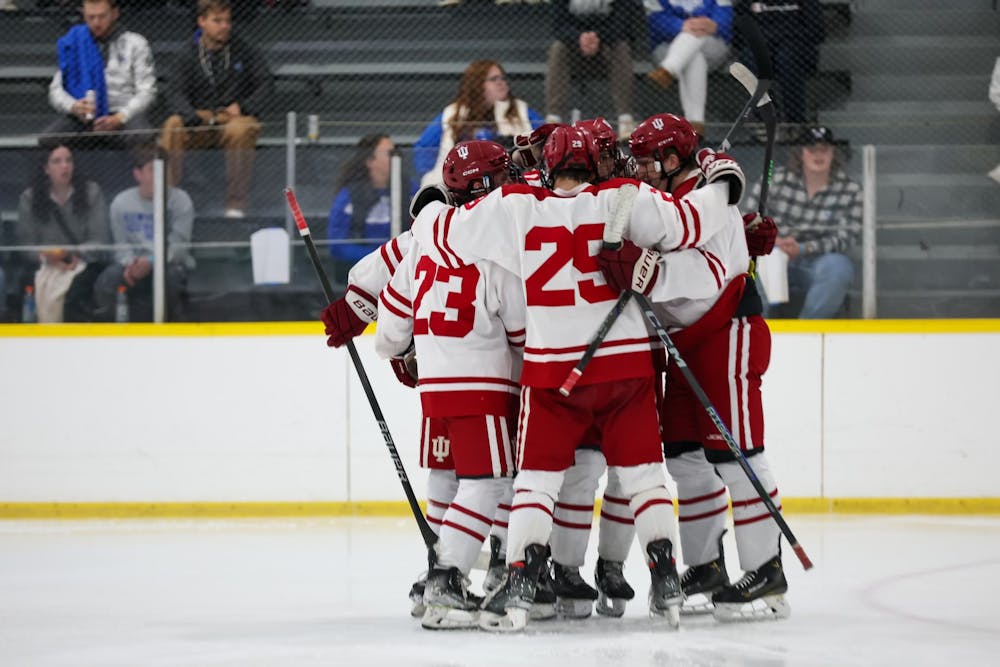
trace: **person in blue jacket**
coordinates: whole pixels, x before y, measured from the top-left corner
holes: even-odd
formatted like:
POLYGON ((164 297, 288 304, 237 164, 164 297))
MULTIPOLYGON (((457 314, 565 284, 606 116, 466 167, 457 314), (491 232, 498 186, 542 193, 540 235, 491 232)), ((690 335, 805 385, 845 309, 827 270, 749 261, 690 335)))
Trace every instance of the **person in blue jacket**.
MULTIPOLYGON (((340 169, 335 184, 337 193, 330 209, 327 238, 332 241, 348 239, 359 239, 351 243, 331 243, 330 255, 348 268, 373 251, 391 237, 390 222, 392 217, 389 192, 390 174, 390 159, 395 147, 390 137, 379 132, 362 137, 355 146, 354 152, 340 169)), ((408 221, 405 204, 401 201, 401 219, 408 221)))
POLYGON ((669 89, 676 80, 679 86, 679 94, 684 116, 700 135, 704 134, 708 73, 726 62, 733 36, 733 9, 731 0, 659 0, 645 3, 653 62, 657 67, 646 76, 664 90, 669 89))

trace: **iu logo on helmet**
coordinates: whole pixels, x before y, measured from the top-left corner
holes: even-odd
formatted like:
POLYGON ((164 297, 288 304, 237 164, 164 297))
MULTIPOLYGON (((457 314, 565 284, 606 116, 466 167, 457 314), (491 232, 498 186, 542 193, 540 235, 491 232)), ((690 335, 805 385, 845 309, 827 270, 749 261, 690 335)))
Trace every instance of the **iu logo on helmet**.
POLYGON ((450 452, 450 440, 442 436, 437 436, 431 440, 431 452, 439 463, 443 462, 450 452))
POLYGON ((460 158, 467 159, 469 155, 469 150, 467 146, 460 146, 457 148, 457 152, 460 158))
POLYGON ((653 127, 658 130, 662 130, 664 128, 664 124, 662 119, 660 118, 655 118, 652 122, 653 127))

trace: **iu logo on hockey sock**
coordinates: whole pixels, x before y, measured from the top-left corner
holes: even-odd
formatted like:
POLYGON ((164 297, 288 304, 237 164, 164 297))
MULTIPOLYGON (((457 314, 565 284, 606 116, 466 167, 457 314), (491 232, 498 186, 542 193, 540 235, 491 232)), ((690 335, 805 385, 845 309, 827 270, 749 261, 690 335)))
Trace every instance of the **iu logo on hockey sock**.
POLYGON ((431 452, 438 462, 443 462, 450 452, 450 440, 442 436, 437 436, 431 440, 432 447, 431 452))

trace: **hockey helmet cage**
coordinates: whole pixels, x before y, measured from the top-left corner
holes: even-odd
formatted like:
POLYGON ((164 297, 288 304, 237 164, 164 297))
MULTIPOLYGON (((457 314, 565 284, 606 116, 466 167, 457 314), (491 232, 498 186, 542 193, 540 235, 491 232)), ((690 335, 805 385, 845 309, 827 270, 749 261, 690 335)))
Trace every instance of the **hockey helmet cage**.
POLYGON ((480 140, 471 140, 458 143, 449 152, 445 158, 442 169, 442 173, 444 184, 452 194, 458 204, 466 203, 486 194, 507 182, 510 176, 510 157, 502 146, 492 141, 480 140))
POLYGON ((592 134, 587 129, 565 125, 561 125, 552 131, 543 148, 543 162, 550 188, 554 178, 558 173, 572 170, 584 172, 588 175, 587 180, 592 182, 599 177, 598 167, 599 155, 597 144, 592 134))

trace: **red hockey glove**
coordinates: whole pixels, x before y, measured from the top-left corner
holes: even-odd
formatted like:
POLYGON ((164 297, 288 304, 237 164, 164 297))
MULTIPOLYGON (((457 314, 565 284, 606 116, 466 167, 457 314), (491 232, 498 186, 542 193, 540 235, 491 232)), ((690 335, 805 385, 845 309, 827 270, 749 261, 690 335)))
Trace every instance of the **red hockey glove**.
POLYGON ((739 165, 733 157, 725 153, 717 153, 708 147, 697 152, 696 158, 697 164, 707 183, 711 183, 723 180, 729 182, 729 205, 735 205, 739 203, 745 188, 745 177, 739 165))
POLYGON ((331 347, 340 347, 348 341, 363 332, 369 323, 377 319, 377 308, 371 299, 352 286, 348 290, 345 296, 329 304, 321 313, 321 319, 325 325, 325 332, 328 336, 327 344, 331 347))
POLYGON ((414 348, 411 345, 410 349, 401 356, 393 357, 390 358, 390 364, 399 382, 405 386, 412 388, 416 387, 418 383, 418 373, 416 356, 414 348))
POLYGON ((755 212, 743 215, 747 245, 750 255, 754 257, 768 255, 773 250, 778 232, 774 219, 769 216, 763 216, 755 212))
POLYGON ((558 124, 552 123, 547 123, 534 130, 529 134, 517 135, 514 140, 514 148, 511 154, 511 161, 523 170, 534 168, 541 162, 542 154, 542 149, 548 137, 558 124))
POLYGON ((619 292, 632 290, 648 296, 655 282, 659 272, 658 260, 660 255, 654 251, 640 247, 628 240, 624 240, 621 247, 616 250, 602 249, 597 257, 597 263, 606 281, 611 288, 619 292))

